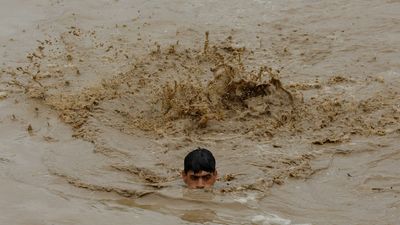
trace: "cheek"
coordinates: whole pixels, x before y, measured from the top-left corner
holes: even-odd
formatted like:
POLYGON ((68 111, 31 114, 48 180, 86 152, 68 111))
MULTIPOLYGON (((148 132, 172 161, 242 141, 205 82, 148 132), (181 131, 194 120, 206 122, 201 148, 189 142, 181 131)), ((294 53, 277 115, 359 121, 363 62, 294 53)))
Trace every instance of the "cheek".
POLYGON ((185 182, 189 188, 195 188, 197 184, 197 182, 190 179, 186 179, 188 180, 185 182))
POLYGON ((191 181, 188 176, 184 176, 182 177, 185 184, 186 183, 188 186, 190 182, 191 181))
POLYGON ((216 181, 216 177, 213 177, 209 179, 206 183, 210 185, 214 184, 216 181))

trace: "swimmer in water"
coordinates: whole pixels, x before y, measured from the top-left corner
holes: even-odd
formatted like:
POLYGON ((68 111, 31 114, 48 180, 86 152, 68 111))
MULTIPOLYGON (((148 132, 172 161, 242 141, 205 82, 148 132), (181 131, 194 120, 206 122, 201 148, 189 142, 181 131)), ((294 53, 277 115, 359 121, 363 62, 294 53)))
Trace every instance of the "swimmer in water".
POLYGON ((216 163, 214 157, 210 151, 206 149, 202 148, 197 148, 191 152, 185 157, 184 162, 184 169, 182 172, 182 178, 183 180, 189 188, 211 188, 216 181, 217 177, 217 172, 215 168, 216 163))

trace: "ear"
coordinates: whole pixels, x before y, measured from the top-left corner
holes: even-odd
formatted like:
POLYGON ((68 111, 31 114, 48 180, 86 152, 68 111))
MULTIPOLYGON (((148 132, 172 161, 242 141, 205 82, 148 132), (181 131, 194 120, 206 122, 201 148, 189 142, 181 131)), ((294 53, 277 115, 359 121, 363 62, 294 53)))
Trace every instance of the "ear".
POLYGON ((212 181, 213 185, 218 179, 218 173, 216 169, 213 173, 212 181))
POLYGON ((184 182, 186 183, 187 181, 187 175, 183 169, 181 172, 181 176, 184 182))

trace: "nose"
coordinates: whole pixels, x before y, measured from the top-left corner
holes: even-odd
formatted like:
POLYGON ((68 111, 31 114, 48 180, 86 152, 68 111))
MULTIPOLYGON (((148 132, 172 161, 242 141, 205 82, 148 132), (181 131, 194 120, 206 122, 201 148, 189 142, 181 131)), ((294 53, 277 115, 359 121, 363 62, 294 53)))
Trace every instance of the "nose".
POLYGON ((197 183, 196 186, 196 188, 201 189, 205 187, 205 184, 202 178, 200 178, 197 183))

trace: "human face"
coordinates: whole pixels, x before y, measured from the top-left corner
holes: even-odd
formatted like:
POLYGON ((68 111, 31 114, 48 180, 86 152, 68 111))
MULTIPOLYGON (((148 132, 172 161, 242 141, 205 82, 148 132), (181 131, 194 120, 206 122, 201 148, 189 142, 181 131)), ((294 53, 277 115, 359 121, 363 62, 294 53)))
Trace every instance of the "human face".
POLYGON ((208 188, 212 186, 215 182, 217 178, 217 171, 212 172, 202 171, 195 173, 193 171, 189 170, 186 174, 183 170, 182 173, 182 178, 189 188, 208 188))

